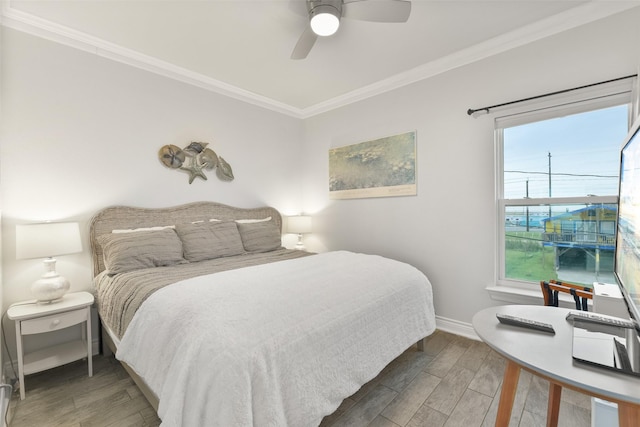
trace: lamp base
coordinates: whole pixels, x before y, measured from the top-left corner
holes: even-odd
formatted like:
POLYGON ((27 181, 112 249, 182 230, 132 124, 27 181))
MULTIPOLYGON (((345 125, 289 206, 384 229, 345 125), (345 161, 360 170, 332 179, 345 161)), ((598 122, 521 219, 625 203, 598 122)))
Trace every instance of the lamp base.
POLYGON ((306 250, 306 248, 303 243, 302 240, 302 234, 298 234, 298 241, 295 247, 296 250, 302 250, 302 251, 306 250))
POLYGON ((55 266, 56 260, 53 258, 44 259, 45 273, 31 285, 31 291, 39 303, 48 303, 61 298, 67 293, 70 288, 70 284, 68 280, 58 274, 55 270, 55 266))

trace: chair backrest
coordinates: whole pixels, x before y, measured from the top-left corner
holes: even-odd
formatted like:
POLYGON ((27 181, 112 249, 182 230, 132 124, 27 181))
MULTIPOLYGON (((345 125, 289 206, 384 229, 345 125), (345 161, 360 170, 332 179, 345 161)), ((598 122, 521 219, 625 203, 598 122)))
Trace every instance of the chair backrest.
POLYGON ((551 280, 549 281, 540 281, 540 285, 544 300, 544 305, 549 306, 558 306, 558 296, 560 292, 567 293, 573 296, 577 310, 588 311, 588 300, 593 298, 593 293, 591 289, 582 285, 565 282, 551 280))

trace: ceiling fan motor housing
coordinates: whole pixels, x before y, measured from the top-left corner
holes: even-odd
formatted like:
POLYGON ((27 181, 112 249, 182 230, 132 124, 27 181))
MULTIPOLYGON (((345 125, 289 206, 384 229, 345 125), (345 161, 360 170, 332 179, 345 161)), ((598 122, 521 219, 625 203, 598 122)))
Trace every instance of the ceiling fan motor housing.
POLYGON ((307 0, 307 6, 311 17, 312 11, 320 6, 330 6, 337 10, 340 17, 342 13, 342 8, 343 0, 307 0))
POLYGON ((306 0, 308 12, 309 23, 296 44, 291 55, 291 59, 297 60, 306 58, 319 36, 325 37, 332 35, 339 29, 341 17, 363 21, 387 23, 402 23, 408 20, 411 10, 411 0, 366 0, 355 1, 335 0, 306 0))

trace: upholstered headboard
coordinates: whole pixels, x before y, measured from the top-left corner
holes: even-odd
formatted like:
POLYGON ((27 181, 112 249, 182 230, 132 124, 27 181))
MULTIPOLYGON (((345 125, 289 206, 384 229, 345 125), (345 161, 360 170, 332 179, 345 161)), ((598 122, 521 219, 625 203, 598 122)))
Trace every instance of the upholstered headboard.
POLYGON ((191 223, 199 221, 207 221, 214 219, 224 221, 246 219, 262 219, 271 217, 271 221, 282 231, 282 217, 276 209, 271 207, 249 208, 239 208, 213 202, 204 201, 166 208, 144 208, 124 206, 118 206, 108 207, 96 213, 90 222, 90 240, 94 277, 105 269, 102 249, 97 240, 97 236, 110 233, 114 230, 131 229, 191 223))

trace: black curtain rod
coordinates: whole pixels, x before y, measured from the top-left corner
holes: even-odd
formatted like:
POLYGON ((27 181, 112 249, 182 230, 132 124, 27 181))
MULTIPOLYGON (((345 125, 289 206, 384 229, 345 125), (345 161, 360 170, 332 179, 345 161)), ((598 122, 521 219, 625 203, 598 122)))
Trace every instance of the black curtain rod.
POLYGON ((470 116, 475 113, 481 111, 485 111, 489 114, 489 110, 495 108, 514 104, 537 99, 578 90, 595 86, 627 79, 636 77, 638 75, 636 74, 626 76, 617 78, 609 80, 582 86, 558 91, 532 97, 522 99, 494 105, 480 108, 476 109, 468 109, 466 113, 470 116))

